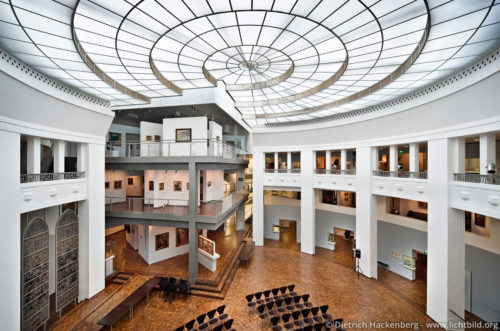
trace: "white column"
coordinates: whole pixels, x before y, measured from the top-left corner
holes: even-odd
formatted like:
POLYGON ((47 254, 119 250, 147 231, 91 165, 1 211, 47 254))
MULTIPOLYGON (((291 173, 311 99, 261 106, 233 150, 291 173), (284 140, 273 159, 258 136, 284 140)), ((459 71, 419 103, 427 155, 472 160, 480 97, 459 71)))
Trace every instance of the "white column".
POLYGON ((417 143, 411 143, 409 146, 409 171, 412 172, 419 172, 419 144, 417 143))
POLYGON ((105 210, 104 187, 102 184, 105 180, 105 170, 104 161, 105 153, 104 144, 88 144, 87 149, 85 169, 87 173, 88 199, 83 201, 79 202, 79 280, 80 284, 79 299, 81 301, 96 294, 105 287, 105 210))
POLYGON ((160 191, 159 193, 159 179, 158 181, 159 174, 159 170, 154 170, 153 173, 154 186, 153 195, 153 204, 154 208, 158 208, 162 206, 162 202, 163 201, 159 200, 160 191))
POLYGON ((276 151, 274 154, 274 166, 275 170, 279 169, 278 157, 278 153, 276 151))
POLYGON ((40 173, 41 161, 41 141, 39 137, 28 136, 27 141, 27 174, 35 174, 40 173))
MULTIPOLYGON (((244 169, 242 169, 237 171, 236 172, 236 191, 244 190, 245 188, 245 174, 244 169)), ((222 173, 222 177, 223 179, 223 175, 222 173)))
POLYGON ((0 263, 2 270, 0 273, 0 291, 2 298, 2 302, 0 312, 0 318, 3 330, 19 330, 21 323, 21 313, 20 309, 21 301, 21 279, 20 275, 21 265, 21 242, 20 215, 18 209, 20 203, 19 199, 20 185, 20 134, 13 133, 0 130, 0 145, 5 156, 0 164, 0 173, 2 173, 2 188, 0 191, 0 197, 2 213, 2 231, 4 234, 0 243, 0 249, 3 253, 0 256, 0 263))
POLYGON ((300 220, 301 240, 301 251, 310 254, 315 254, 315 198, 313 186, 313 167, 316 163, 315 152, 308 150, 301 152, 301 216, 300 220))
POLYGON ((453 151, 454 159, 452 160, 453 166, 453 172, 456 173, 465 173, 465 138, 461 137, 460 137, 453 139, 453 151))
POLYGON ((287 168, 288 170, 292 169, 292 158, 291 154, 292 156, 291 152, 287 152, 287 168))
POLYGON ((449 195, 451 176, 453 169, 453 161, 456 157, 453 146, 452 141, 447 139, 429 140, 428 147, 429 162, 428 177, 428 196, 429 200, 428 215, 428 247, 427 290, 427 314, 437 322, 442 323, 448 322, 453 315, 450 310, 460 317, 464 318, 464 275, 465 265, 464 220, 463 213, 449 207, 449 195))
POLYGON ((377 149, 369 147, 361 147, 356 150, 357 167, 356 174, 356 230, 355 234, 356 242, 356 248, 361 250, 361 257, 359 261, 361 272, 366 276, 372 278, 377 278, 377 199, 371 192, 371 176, 373 160, 377 155, 377 149))
MULTIPOLYGON (((313 171, 314 172, 315 172, 317 164, 317 155, 316 151, 312 151, 313 165, 312 163, 313 171)), ((301 153, 301 169, 302 167, 302 151, 301 153)))
POLYGON ((86 166, 87 144, 83 143, 78 143, 77 148, 77 171, 80 172, 85 172, 86 170, 86 166))
POLYGON ((54 144, 53 148, 54 164, 54 173, 64 173, 65 171, 65 141, 57 140, 54 144))
POLYGON ((342 149, 341 152, 341 158, 340 162, 341 170, 346 170, 347 168, 347 151, 346 149, 342 149))
POLYGON ((487 164, 492 163, 496 163, 496 138, 494 133, 489 133, 485 134, 481 134, 480 137, 480 174, 487 174, 487 164))
POLYGON ((326 154, 326 159, 325 163, 326 167, 324 168, 328 171, 329 170, 331 170, 331 163, 332 165, 331 158, 331 150, 327 150, 325 154, 326 154))
POLYGON ((390 171, 397 171, 398 159, 398 154, 397 145, 391 145, 389 148, 389 157, 390 167, 390 171))
POLYGON ((264 153, 260 152, 254 152, 253 155, 253 213, 252 223, 253 239, 256 246, 264 246, 264 189, 263 187, 264 175, 263 171, 265 166, 265 157, 264 153))

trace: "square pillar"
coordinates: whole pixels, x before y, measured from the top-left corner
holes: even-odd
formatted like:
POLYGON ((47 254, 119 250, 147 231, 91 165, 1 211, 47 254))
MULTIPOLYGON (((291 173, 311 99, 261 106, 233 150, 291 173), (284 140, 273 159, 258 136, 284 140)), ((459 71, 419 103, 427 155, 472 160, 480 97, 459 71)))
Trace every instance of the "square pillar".
POLYGON ((287 152, 287 169, 290 170, 292 169, 292 161, 291 152, 287 152))
POLYGON ((263 152, 253 152, 253 200, 252 205, 253 211, 252 222, 253 239, 256 246, 264 246, 264 188, 263 186, 264 178, 265 156, 263 152))
POLYGON ((465 173, 465 138, 461 137, 460 137, 453 139, 453 149, 454 149, 453 153, 454 159, 452 160, 453 166, 453 172, 456 173, 465 173))
POLYGON ((244 169, 242 169, 237 171, 236 172, 236 191, 240 191, 245 189, 245 173, 244 169))
POLYGON ((87 144, 82 143, 78 143, 77 148, 77 171, 80 172, 85 172, 86 170, 86 157, 85 159, 87 152, 87 144))
POLYGON ((428 147, 429 158, 428 189, 429 202, 428 213, 428 253, 427 286, 427 313, 431 318, 440 323, 445 323, 456 318, 452 317, 457 315, 464 319, 465 300, 464 296, 465 252, 464 238, 465 234, 464 213, 449 207, 449 196, 451 176, 453 169, 453 161, 456 157, 453 146, 452 141, 448 139, 429 140, 428 147))
POLYGON ((27 174, 36 174, 40 173, 41 163, 41 139, 38 137, 28 136, 27 141, 27 174))
POLYGON ((104 159, 105 151, 104 144, 88 144, 87 154, 85 156, 86 161, 88 193, 88 199, 80 202, 79 203, 79 301, 92 297, 105 287, 105 193, 103 184, 105 180, 105 168, 104 159))
POLYGON ((327 150, 326 153, 326 164, 325 162, 326 166, 325 168, 327 171, 331 170, 331 150, 327 150))
POLYGON ((276 173, 279 168, 278 155, 278 154, 276 151, 274 154, 274 167, 276 173))
POLYGON ((409 171, 412 172, 419 172, 419 144, 417 143, 411 143, 409 146, 409 171))
POLYGON ((56 140, 54 144, 53 150, 54 156, 54 173, 64 173, 65 171, 65 141, 56 140))
POLYGON ((245 230, 245 204, 242 204, 236 211, 236 231, 245 230))
POLYGON ((5 156, 0 164, 0 171, 2 174, 2 190, 0 190, 0 200, 2 204, 2 230, 4 235, 0 243, 0 248, 3 253, 0 256, 0 264, 2 267, 2 272, 0 272, 0 291, 2 298, 2 309, 0 309, 0 318, 3 330, 19 330, 21 323, 21 278, 20 274, 21 270, 21 237, 20 214, 18 210, 19 205, 20 179, 20 167, 21 161, 20 152, 21 148, 20 143, 21 139, 20 134, 0 130, 0 144, 5 156))
POLYGON ((398 154, 397 145, 391 145, 389 148, 389 153, 390 171, 397 171, 398 159, 398 154))
POLYGON ((487 174, 487 165, 490 163, 496 163, 496 137, 494 133, 489 133, 485 134, 481 134, 480 137, 480 174, 487 174))
POLYGON ((301 252, 315 255, 315 198, 313 184, 313 167, 316 163, 315 152, 308 150, 301 151, 301 215, 300 219, 301 241, 301 252))
MULTIPOLYGON (((199 178, 195 162, 189 162, 189 181, 190 185, 188 206, 189 234, 189 281, 193 284, 197 281, 198 277, 198 236, 196 223, 196 219, 198 204, 197 202, 198 198, 199 182, 199 178)), ((155 184, 155 190, 156 188, 156 182, 155 184)))
POLYGON ((356 150, 357 163, 356 178, 356 185, 357 189, 356 194, 356 230, 355 234, 356 242, 356 249, 361 249, 361 256, 359 263, 361 273, 370 278, 377 278, 377 199, 371 192, 371 174, 373 161, 377 156, 378 149, 369 147, 361 147, 356 150))
POLYGON ((346 149, 342 149, 341 152, 341 158, 340 162, 341 170, 347 170, 347 151, 346 149))

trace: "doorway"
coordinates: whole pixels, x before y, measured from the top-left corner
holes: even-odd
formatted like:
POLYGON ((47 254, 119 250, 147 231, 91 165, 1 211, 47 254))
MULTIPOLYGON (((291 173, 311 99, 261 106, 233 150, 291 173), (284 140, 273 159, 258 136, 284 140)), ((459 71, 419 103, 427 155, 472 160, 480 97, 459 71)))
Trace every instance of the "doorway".
POLYGON ((279 222, 279 230, 280 228, 279 236, 280 246, 287 248, 294 248, 297 244, 297 222, 292 220, 288 220, 280 219, 279 222))
POLYGON ((416 279, 425 280, 427 279, 427 255, 419 251, 415 251, 416 253, 416 274, 415 272, 416 279))
POLYGON ((199 171, 199 190, 199 199, 200 201, 204 201, 204 184, 203 186, 204 180, 204 171, 199 171))

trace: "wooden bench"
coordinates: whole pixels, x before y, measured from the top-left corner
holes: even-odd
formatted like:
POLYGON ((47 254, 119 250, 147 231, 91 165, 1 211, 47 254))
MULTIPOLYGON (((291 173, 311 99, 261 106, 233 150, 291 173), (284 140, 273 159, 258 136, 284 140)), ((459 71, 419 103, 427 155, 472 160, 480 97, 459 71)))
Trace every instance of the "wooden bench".
POLYGON ((253 241, 246 241, 245 246, 241 252, 238 258, 241 261, 245 261, 247 266, 248 266, 248 262, 249 262, 253 253, 254 243, 253 241))
POLYGON ((134 306, 139 303, 145 296, 149 302, 149 295, 151 290, 157 286, 160 280, 159 278, 151 278, 137 289, 131 294, 123 301, 102 318, 98 323, 99 325, 108 326, 112 331, 113 326, 120 320, 128 313, 129 313, 131 321, 133 317, 133 312, 134 306))

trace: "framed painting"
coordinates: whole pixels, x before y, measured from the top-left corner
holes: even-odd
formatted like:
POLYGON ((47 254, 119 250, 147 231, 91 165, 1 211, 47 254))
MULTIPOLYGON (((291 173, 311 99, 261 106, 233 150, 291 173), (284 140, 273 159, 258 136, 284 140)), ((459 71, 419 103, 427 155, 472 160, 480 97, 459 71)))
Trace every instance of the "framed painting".
POLYGON ((128 178, 128 185, 133 185, 134 182, 132 177, 128 178))
POLYGON ((149 181, 149 191, 154 191, 154 181, 149 181))
POLYGON ((108 133, 108 141, 114 146, 121 146, 122 137, 121 133, 109 132, 108 133))
POLYGON ((215 243, 213 242, 208 242, 208 253, 213 256, 214 256, 215 252, 215 243))
POLYGON ((475 214, 474 217, 475 221, 475 225, 481 227, 485 228, 485 216, 480 214, 475 214))
POLYGON ((110 187, 110 182, 105 182, 105 189, 109 189, 110 187))
POLYGON ((174 181, 173 184, 174 191, 179 192, 177 191, 182 191, 182 181, 174 181))
POLYGON ((176 129, 175 141, 178 142, 190 142, 191 140, 191 129, 176 129))
POLYGON ((160 142, 161 140, 161 136, 159 135, 154 135, 154 141, 156 142, 160 142))
POLYGON ((122 189, 122 181, 120 180, 116 181, 114 181, 114 189, 122 189))
POLYGON ((471 212, 467 211, 464 212, 465 216, 465 230, 469 232, 471 232, 472 228, 471 230, 472 220, 472 216, 471 212))
POLYGON ((163 249, 168 248, 169 246, 169 233, 167 232, 163 233, 162 233, 155 236, 155 248, 157 251, 163 249))
POLYGON ((146 137, 146 141, 152 141, 152 136, 148 135, 146 137))
POLYGON ((164 183, 159 183, 159 188, 160 192, 162 190, 164 190, 164 183))
POLYGON ((212 185, 211 181, 208 181, 207 184, 208 187, 211 187, 211 183, 212 185))
POLYGON ((331 244, 335 243, 335 240, 334 233, 328 233, 328 243, 333 243, 331 244))
POLYGON ((188 229, 180 228, 176 228, 176 247, 187 245, 189 242, 189 233, 188 229))
POLYGON ((418 207, 423 209, 427 209, 428 205, 427 202, 418 201, 418 207))
POLYGON ((189 190, 189 182, 185 183, 188 184, 186 186, 186 190, 189 190))

